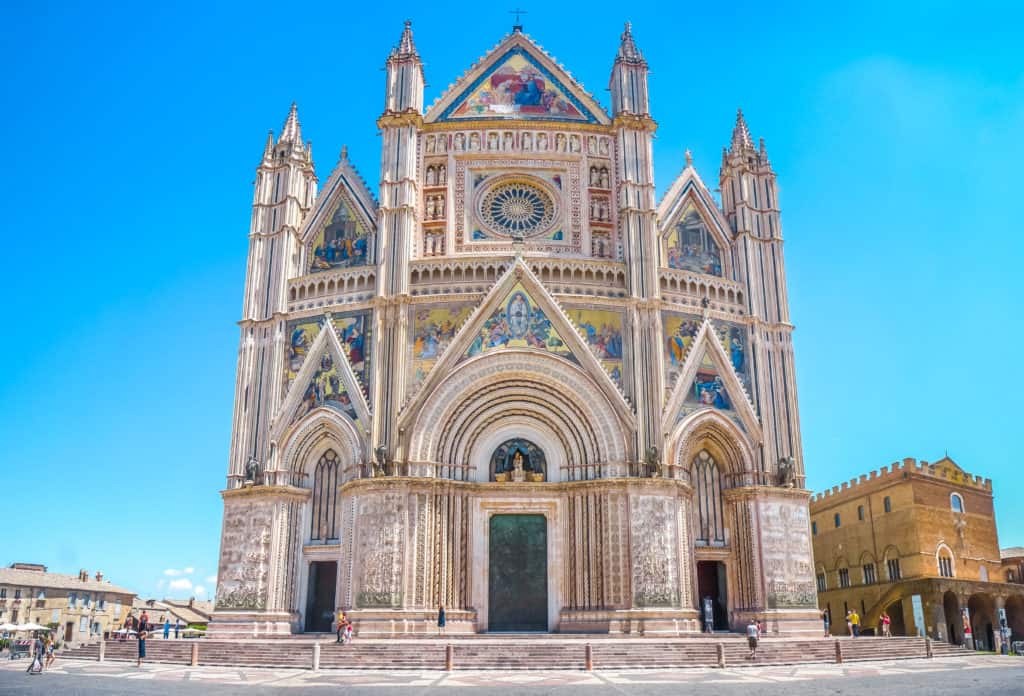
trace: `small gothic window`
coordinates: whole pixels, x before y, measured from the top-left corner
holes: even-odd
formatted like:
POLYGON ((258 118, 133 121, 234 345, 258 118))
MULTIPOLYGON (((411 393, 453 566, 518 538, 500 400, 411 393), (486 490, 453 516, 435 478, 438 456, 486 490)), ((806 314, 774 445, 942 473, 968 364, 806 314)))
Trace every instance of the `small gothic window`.
POLYGON ((961 513, 964 511, 963 501, 961 496, 954 492, 951 496, 951 508, 954 512, 961 513))
POLYGON ((310 539, 325 542, 338 539, 337 508, 337 491, 340 466, 340 461, 334 450, 328 450, 321 457, 317 464, 314 476, 310 530, 310 539))
POLYGON ((834 516, 834 526, 838 529, 841 525, 841 518, 839 513, 835 513, 834 516))
POLYGON ((863 522, 864 518, 864 507, 863 505, 859 505, 857 510, 858 516, 858 520, 863 522))
POLYGON ((724 516, 722 504, 720 472, 716 462, 707 450, 702 450, 693 461, 693 475, 697 496, 698 526, 696 532, 696 544, 701 545, 721 545, 725 543, 724 526, 724 516))
POLYGON ((862 567, 864 583, 868 585, 876 583, 876 573, 875 566, 872 562, 862 567))
POLYGON ((842 568, 838 570, 838 574, 839 586, 842 588, 846 588, 850 586, 850 582, 849 571, 847 568, 842 568))
POLYGON ((818 531, 817 529, 817 525, 816 521, 812 521, 812 535, 817 535, 818 531))
POLYGON ((885 496, 883 503, 885 513, 890 513, 892 508, 891 505, 891 500, 889 496, 885 496))
POLYGON ((949 578, 954 577, 953 568, 953 563, 952 558, 948 552, 944 550, 940 552, 938 559, 938 568, 940 576, 949 578))

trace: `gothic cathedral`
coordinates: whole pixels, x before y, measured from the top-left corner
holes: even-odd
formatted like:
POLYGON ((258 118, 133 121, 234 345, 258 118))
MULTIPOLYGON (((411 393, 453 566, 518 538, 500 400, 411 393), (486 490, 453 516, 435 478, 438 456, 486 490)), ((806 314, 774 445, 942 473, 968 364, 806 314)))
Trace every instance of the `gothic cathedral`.
POLYGON ((754 615, 779 634, 817 630, 816 600, 776 181, 763 141, 756 146, 740 113, 722 158, 717 201, 689 161, 659 204, 654 193, 648 65, 626 25, 610 74, 610 113, 518 26, 426 109, 423 66, 408 23, 386 62, 386 106, 377 123, 383 141, 379 190, 372 191, 344 151, 321 190, 294 104, 278 138, 268 136, 255 184, 215 611, 212 635, 260 636, 332 630, 335 611, 344 608, 362 636, 427 633, 443 604, 450 633, 518 631, 625 633, 672 636, 700 631, 706 618, 721 630, 738 630, 754 615))

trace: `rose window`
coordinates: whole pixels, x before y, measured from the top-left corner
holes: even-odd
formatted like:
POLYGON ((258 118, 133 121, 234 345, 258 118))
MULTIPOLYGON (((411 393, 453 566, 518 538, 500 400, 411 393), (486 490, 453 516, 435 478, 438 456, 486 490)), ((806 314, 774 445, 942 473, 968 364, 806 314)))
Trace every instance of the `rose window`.
POLYGON ((481 219, 485 225, 494 231, 507 236, 529 236, 546 230, 555 219, 555 205, 553 199, 544 189, 525 182, 516 181, 496 185, 482 197, 479 208, 481 219))

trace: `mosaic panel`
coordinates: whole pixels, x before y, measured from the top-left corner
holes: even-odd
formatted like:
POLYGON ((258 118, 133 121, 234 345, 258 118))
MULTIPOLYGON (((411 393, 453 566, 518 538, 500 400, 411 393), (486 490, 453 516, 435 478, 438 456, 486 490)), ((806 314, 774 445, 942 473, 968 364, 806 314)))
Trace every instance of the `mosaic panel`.
POLYGON ((681 219, 671 229, 666 238, 666 263, 669 268, 693 271, 722 277, 721 252, 708 226, 692 204, 688 204, 681 219))
POLYGON ((344 198, 339 198, 333 209, 318 229, 312 245, 310 273, 364 265, 368 262, 368 230, 354 213, 344 198))
POLYGON ((474 308, 475 303, 458 303, 445 305, 414 306, 410 309, 412 332, 411 338, 412 348, 411 373, 409 386, 410 390, 415 390, 420 386, 474 308))
POLYGON ((616 383, 621 386, 622 380, 623 358, 622 317, 621 313, 607 310, 583 308, 566 308, 566 314, 582 331, 582 335, 598 359, 616 383))
POLYGON ((474 340, 465 355, 469 357, 503 348, 529 348, 548 352, 578 363, 576 356, 572 353, 545 313, 529 295, 522 285, 517 283, 496 311, 484 322, 479 334, 474 340))

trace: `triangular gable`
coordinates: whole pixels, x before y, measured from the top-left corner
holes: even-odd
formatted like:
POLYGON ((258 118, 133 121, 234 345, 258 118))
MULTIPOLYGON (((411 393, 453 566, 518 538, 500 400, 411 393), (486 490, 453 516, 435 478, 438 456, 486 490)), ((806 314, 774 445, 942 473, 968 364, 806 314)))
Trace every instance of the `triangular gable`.
POLYGON ((517 348, 558 353, 587 373, 607 396, 625 424, 635 421, 631 408, 609 374, 595 357, 570 320, 521 258, 517 258, 507 271, 497 280, 481 303, 471 314, 427 376, 418 392, 406 403, 400 418, 400 427, 413 418, 435 387, 458 363, 495 350, 517 348), (494 319, 510 313, 510 303, 515 317, 507 329, 494 319), (520 319, 527 306, 530 312, 528 317, 520 319), (502 343, 507 335, 511 335, 507 343, 502 343))
POLYGON ((304 248, 304 262, 303 273, 309 273, 372 264, 374 260, 374 245, 376 226, 377 205, 364 181, 358 174, 343 151, 342 157, 315 202, 300 231, 300 235, 304 248))
POLYGON ((661 266, 718 276, 729 276, 727 265, 729 261, 728 247, 731 236, 728 225, 714 201, 692 166, 688 166, 673 185, 659 207, 659 225, 661 244, 661 266))
POLYGON ((347 357, 348 351, 340 342, 330 315, 325 315, 324 324, 310 347, 278 414, 273 430, 275 440, 290 425, 317 408, 328 408, 344 415, 365 429, 370 427, 370 411, 362 386, 357 378, 347 357))
POLYGON ((425 122, 477 119, 534 119, 609 124, 610 120, 600 105, 576 80, 524 34, 515 31, 482 58, 432 105, 425 118, 425 122))
POLYGON ((721 339, 710 319, 704 319, 699 329, 693 337, 677 381, 671 392, 663 414, 663 429, 668 433, 674 421, 703 409, 711 409, 725 412, 747 432, 759 440, 760 436, 759 422, 740 378, 734 371, 730 360, 721 344, 721 339))
POLYGON ((579 360, 569 347, 544 310, 520 282, 513 286, 487 319, 482 323, 476 336, 463 355, 463 359, 505 348, 526 348, 544 351, 578 364, 579 360))

